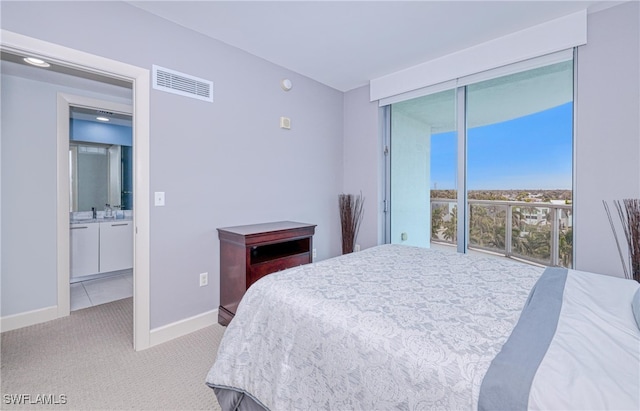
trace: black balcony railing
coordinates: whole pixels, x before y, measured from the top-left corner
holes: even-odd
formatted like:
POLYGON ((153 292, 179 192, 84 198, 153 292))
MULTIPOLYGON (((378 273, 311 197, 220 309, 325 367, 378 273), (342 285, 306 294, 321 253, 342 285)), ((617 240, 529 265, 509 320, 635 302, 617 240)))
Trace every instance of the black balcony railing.
MULTIPOLYGON (((547 266, 556 266, 571 267, 573 258, 572 206, 568 204, 557 204, 510 201, 476 200, 468 199, 469 228, 467 232, 469 249, 492 252, 512 258, 516 258, 547 266)), ((456 227, 458 219, 455 199, 431 199, 431 211, 432 225, 431 240, 435 242, 457 244, 456 227)))

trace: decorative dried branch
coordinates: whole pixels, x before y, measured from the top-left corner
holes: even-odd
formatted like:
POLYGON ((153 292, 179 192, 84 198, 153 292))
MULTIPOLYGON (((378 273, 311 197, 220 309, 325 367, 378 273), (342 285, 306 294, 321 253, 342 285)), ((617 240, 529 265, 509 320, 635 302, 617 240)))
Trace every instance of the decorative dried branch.
POLYGON ((623 199, 622 202, 615 200, 613 202, 621 222, 623 231, 628 247, 628 267, 623 255, 621 246, 609 208, 605 201, 603 202, 616 242, 623 267, 625 277, 640 282, 640 199, 623 199))
POLYGON ((619 254, 623 268, 625 278, 630 278, 622 251, 616 230, 615 225, 611 216, 611 213, 608 204, 603 199, 603 204, 611 227, 614 235, 614 237, 619 254))
POLYGON ((360 195, 346 194, 339 194, 339 205, 342 233, 342 253, 345 254, 353 252, 363 214, 363 210, 364 198, 361 193, 360 195))

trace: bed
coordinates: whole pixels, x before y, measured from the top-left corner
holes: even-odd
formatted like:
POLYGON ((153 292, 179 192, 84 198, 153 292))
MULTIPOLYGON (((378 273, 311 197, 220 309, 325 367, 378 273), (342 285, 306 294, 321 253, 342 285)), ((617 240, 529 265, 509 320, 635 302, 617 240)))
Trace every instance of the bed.
POLYGON ((248 409, 291 410, 295 409, 368 410, 411 409, 640 409, 640 332, 630 304, 640 285, 634 281, 572 270, 537 267, 505 259, 470 255, 399 245, 385 245, 280 272, 260 279, 247 291, 223 337, 216 360, 206 378, 206 384, 213 389, 223 410, 248 409))

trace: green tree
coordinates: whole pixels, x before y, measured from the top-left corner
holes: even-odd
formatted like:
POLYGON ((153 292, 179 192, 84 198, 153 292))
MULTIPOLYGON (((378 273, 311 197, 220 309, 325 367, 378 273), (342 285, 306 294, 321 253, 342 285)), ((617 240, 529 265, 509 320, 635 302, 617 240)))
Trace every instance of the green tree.
POLYGON ((444 230, 442 234, 447 241, 457 242, 457 208, 458 207, 454 206, 449 215, 450 217, 448 221, 444 221, 443 224, 444 230))
POLYGON ((536 224, 534 230, 532 230, 528 239, 531 251, 534 258, 546 261, 550 261, 551 257, 551 225, 547 224, 536 224))
POLYGON ((559 239, 559 264, 564 267, 568 268, 572 268, 573 252, 573 237, 572 226, 566 230, 560 232, 559 239))
POLYGON ((498 206, 474 204, 470 208, 470 225, 469 244, 485 248, 491 248, 500 251, 505 251, 505 233, 506 227, 505 223, 506 215, 506 211, 503 206, 498 206))
POLYGON ((523 256, 542 261, 550 261, 551 251, 551 225, 538 223, 536 224, 528 224, 522 221, 521 225, 522 229, 519 242, 513 246, 514 252, 523 256))
POLYGON ((445 206, 439 205, 433 205, 431 215, 431 238, 437 240, 438 238, 438 230, 442 227, 445 208, 445 206))

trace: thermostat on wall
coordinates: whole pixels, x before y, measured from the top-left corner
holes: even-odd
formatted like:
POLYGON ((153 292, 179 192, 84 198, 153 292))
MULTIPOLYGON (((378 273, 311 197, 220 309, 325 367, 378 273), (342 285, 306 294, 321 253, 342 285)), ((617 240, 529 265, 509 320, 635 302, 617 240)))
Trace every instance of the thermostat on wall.
POLYGON ((280 117, 280 128, 287 129, 287 130, 291 128, 291 122, 290 118, 286 117, 280 117))

